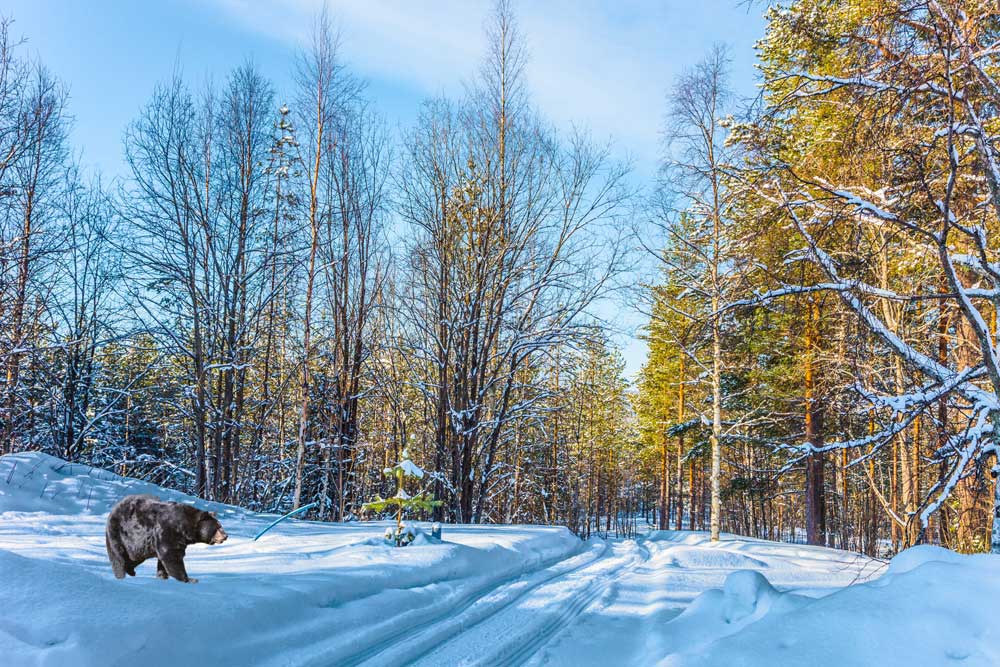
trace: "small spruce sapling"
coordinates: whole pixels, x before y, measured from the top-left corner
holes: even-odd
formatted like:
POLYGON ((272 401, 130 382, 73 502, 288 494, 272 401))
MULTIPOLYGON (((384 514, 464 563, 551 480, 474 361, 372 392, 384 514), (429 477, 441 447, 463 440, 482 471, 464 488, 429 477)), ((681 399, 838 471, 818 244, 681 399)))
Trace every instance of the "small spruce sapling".
MULTIPOLYGON (((424 492, 410 497, 405 488, 405 479, 423 479, 424 471, 412 461, 406 448, 403 448, 401 460, 394 466, 383 470, 386 477, 394 477, 397 482, 397 491, 394 496, 384 499, 377 495, 374 501, 365 504, 362 509, 379 513, 395 508, 397 524, 395 530, 388 528, 385 537, 386 541, 397 546, 407 546, 417 537, 413 529, 403 525, 403 515, 418 511, 430 511, 443 503, 436 500, 431 495, 424 492)), ((440 527, 435 523, 434 537, 440 538, 440 527)))

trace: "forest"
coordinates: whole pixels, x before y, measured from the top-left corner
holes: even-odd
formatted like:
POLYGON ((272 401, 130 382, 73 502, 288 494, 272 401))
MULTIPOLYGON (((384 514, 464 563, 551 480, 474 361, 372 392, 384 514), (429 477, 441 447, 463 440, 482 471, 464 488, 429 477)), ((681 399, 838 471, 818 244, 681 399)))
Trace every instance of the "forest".
POLYGON ((0 455, 35 450, 256 512, 285 512, 316 502, 308 518, 335 522, 374 518, 362 505, 395 489, 383 473, 407 452, 426 474, 420 488, 443 502, 431 512, 437 522, 563 525, 581 536, 633 535, 648 525, 831 546, 883 557, 924 542, 965 552, 1000 551, 1000 338, 1000 255, 991 238, 1000 231, 1000 11, 993 2, 962 0, 797 0, 767 9, 765 35, 757 45, 758 97, 742 100, 730 86, 731 52, 724 44, 707 50, 677 79, 649 82, 663 90, 662 155, 657 177, 637 188, 629 164, 585 129, 559 130, 537 110, 524 74, 531 57, 513 7, 501 0, 484 27, 480 68, 461 96, 428 98, 409 127, 391 127, 343 53, 335 14, 322 11, 283 81, 270 81, 250 59, 212 84, 179 69, 159 83, 121 136, 126 177, 109 179, 82 167, 69 138, 73 112, 68 84, 31 54, 13 15, 0 20, 0 455), (648 357, 637 377, 628 377, 610 304, 623 304, 641 314, 648 357))

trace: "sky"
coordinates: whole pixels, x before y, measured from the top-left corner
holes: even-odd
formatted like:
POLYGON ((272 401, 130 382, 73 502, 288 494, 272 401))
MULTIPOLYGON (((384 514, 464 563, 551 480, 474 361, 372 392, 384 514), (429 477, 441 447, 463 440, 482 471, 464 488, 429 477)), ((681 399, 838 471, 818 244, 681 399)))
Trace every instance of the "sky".
MULTIPOLYGON (((3 0, 0 15, 14 19, 11 35, 27 39, 21 48, 38 58, 70 88, 70 113, 74 118, 71 144, 84 166, 100 170, 105 179, 126 176, 122 153, 122 133, 149 98, 155 85, 179 68, 190 82, 212 80, 221 84, 230 70, 250 58, 275 84, 281 99, 286 97, 296 54, 309 37, 310 22, 324 0, 3 0)), ((728 44, 732 58, 732 85, 739 95, 750 98, 756 93, 753 44, 763 35, 762 3, 728 0, 514 0, 513 4, 530 55, 526 76, 534 104, 556 128, 588 127, 595 140, 612 142, 615 157, 632 162, 635 186, 649 187, 661 152, 660 129, 672 80, 716 43, 728 44)), ((438 95, 460 96, 465 83, 474 77, 485 52, 484 23, 492 8, 492 0, 328 0, 329 12, 341 31, 343 52, 349 67, 368 82, 369 96, 394 127, 404 128, 412 123, 422 100, 438 95)), ((612 318, 623 324, 619 340, 630 376, 640 369, 646 349, 633 333, 643 317, 625 306, 612 318)))

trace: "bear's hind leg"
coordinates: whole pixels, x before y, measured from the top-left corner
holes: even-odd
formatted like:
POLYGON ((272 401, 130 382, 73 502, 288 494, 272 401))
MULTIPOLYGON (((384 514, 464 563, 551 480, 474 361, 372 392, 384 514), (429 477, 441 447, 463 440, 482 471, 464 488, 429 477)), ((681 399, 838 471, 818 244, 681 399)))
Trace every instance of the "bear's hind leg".
MULTIPOLYGON (((124 549, 120 545, 117 540, 112 540, 110 534, 106 532, 106 546, 107 552, 114 574, 117 579, 123 579, 130 569, 131 569, 123 553, 124 549)), ((130 574, 134 575, 134 569, 130 574)))
POLYGON ((169 578, 169 575, 166 569, 162 560, 157 559, 157 568, 156 577, 165 580, 169 578))

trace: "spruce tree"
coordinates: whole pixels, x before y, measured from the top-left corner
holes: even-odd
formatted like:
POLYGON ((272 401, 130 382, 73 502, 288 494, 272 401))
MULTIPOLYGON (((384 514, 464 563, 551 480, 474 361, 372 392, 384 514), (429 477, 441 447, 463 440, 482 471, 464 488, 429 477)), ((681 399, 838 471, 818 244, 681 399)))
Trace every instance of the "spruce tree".
MULTIPOLYGON (((364 505, 363 510, 382 513, 395 508, 396 522, 395 532, 392 528, 386 530, 386 541, 391 542, 398 546, 406 546, 414 540, 416 533, 403 525, 403 516, 419 511, 429 512, 443 503, 434 499, 433 495, 423 492, 411 497, 405 488, 405 479, 423 479, 425 472, 411 460, 407 447, 404 448, 399 462, 383 471, 387 477, 395 477, 397 484, 397 493, 389 498, 383 498, 377 495, 375 500, 364 505)), ((433 531, 435 537, 439 537, 440 529, 436 524, 433 531)))

